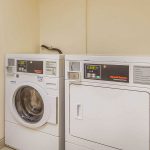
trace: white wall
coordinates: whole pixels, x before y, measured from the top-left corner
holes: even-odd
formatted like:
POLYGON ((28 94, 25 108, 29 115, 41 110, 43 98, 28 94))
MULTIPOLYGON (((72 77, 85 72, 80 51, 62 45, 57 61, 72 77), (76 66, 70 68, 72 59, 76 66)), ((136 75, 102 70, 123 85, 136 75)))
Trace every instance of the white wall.
POLYGON ((39 18, 38 13, 39 15, 38 5, 38 1, 36 0, 0 0, 0 71, 0 101, 0 138, 1 140, 4 136, 4 57, 6 53, 29 53, 38 52, 39 50, 39 18))
POLYGON ((79 54, 81 53, 85 54, 86 50, 88 54, 96 54, 129 55, 150 55, 150 41, 149 43, 150 35, 150 0, 124 0, 126 1, 118 0, 40 0, 40 11, 41 19, 40 23, 41 27, 41 44, 45 43, 46 44, 55 46, 62 49, 66 53, 75 53, 79 54), (87 44, 85 38, 87 33, 87 44), (87 17, 85 13, 87 8, 87 17), (86 21, 86 16, 87 18, 87 24, 86 21))
POLYGON ((86 9, 85 4, 86 0, 40 0, 40 42, 41 44, 45 44, 59 48, 63 50, 63 52, 68 54, 70 53, 74 53, 78 54, 85 53, 85 26, 86 21, 85 17, 86 9))
POLYGON ((93 54, 107 54, 112 55, 110 54, 116 55, 114 54, 121 55, 150 55, 150 1, 148 0, 88 0, 88 16, 87 14, 88 19, 87 23, 88 27, 88 53, 93 54))

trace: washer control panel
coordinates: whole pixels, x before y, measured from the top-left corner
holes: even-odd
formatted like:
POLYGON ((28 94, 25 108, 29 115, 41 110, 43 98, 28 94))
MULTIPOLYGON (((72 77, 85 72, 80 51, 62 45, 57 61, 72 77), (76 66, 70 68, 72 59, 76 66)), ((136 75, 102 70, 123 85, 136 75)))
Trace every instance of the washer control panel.
POLYGON ((17 72, 33 73, 39 74, 43 74, 43 61, 39 61, 25 60, 17 60, 17 72))
POLYGON ((111 81, 120 82, 125 82, 129 83, 129 66, 127 65, 118 65, 102 64, 84 64, 84 79, 99 80, 111 81))
POLYGON ((47 75, 52 75, 56 76, 56 71, 57 63, 54 61, 46 61, 46 65, 45 70, 47 75))

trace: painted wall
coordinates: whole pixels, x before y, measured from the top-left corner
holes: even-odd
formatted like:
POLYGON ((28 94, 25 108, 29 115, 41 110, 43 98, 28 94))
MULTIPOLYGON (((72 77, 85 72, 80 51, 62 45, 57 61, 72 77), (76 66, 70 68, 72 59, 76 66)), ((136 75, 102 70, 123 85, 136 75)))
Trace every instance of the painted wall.
POLYGON ((4 57, 6 53, 29 53, 38 52, 39 50, 39 13, 38 4, 37 0, 0 0, 0 71, 0 101, 0 138, 1 140, 4 136, 4 85, 4 57))
POLYGON ((88 53, 93 54, 107 54, 112 55, 110 54, 116 55, 114 54, 121 55, 150 55, 150 1, 148 0, 123 0, 125 1, 119 0, 87 0, 88 2, 88 13, 87 17, 88 17, 87 23, 88 27, 88 46, 87 44, 88 49, 88 53))
MULTIPOLYGON (((86 21, 85 15, 86 9, 85 4, 86 0, 40 0, 40 43, 42 44, 46 44, 50 46, 52 45, 53 46, 62 49, 64 53, 68 53, 66 54, 73 53, 80 54, 85 53, 85 31, 86 33, 85 26, 85 19, 86 21)), ((40 51, 43 52, 45 51, 40 51)))
POLYGON ((95 54, 130 55, 150 55, 150 41, 149 43, 150 35, 150 0, 127 0, 123 1, 117 0, 40 0, 40 10, 41 22, 40 20, 41 30, 40 32, 41 36, 41 44, 46 44, 55 46, 62 49, 66 53, 74 53, 78 54, 82 53, 95 54), (87 15, 85 14, 87 9, 87 15))

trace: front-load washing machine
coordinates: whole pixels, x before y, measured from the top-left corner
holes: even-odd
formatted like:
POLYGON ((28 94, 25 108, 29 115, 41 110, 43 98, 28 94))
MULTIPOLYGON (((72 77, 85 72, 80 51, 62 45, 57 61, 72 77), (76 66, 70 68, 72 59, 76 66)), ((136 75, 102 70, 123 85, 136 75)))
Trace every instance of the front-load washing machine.
POLYGON ((65 82, 66 86, 65 99, 66 103, 65 107, 66 121, 66 150, 150 150, 150 132, 149 128, 150 124, 150 57, 138 57, 104 56, 71 56, 67 55, 65 59, 66 78, 65 82))
POLYGON ((64 125, 64 55, 55 55, 33 54, 11 54, 6 56, 5 91, 5 144, 9 146, 18 150, 64 150, 64 134, 65 130, 64 125))

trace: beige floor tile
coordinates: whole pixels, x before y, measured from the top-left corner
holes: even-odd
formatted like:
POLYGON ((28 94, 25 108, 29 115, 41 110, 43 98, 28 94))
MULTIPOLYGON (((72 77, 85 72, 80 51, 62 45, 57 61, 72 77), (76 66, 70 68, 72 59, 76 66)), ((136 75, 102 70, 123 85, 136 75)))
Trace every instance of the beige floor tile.
POLYGON ((5 147, 1 149, 0 150, 14 150, 10 148, 5 147))

